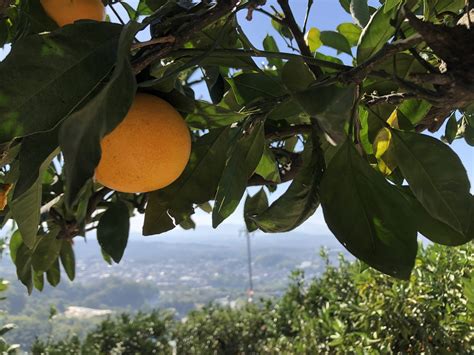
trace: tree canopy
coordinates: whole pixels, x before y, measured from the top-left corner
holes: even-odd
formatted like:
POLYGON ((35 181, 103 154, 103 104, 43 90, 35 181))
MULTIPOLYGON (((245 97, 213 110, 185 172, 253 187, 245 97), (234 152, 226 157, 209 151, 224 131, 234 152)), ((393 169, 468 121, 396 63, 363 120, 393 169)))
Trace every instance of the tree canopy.
MULTIPOLYGON (((1 195, 6 204, 1 214, 2 225, 13 219, 18 227, 11 239, 10 248, 20 281, 30 290, 43 288, 45 279, 54 286, 60 281, 61 264, 68 278, 74 279, 75 264, 72 240, 95 228, 106 261, 119 263, 127 244, 130 217, 136 213, 145 213, 143 235, 163 234, 178 226, 187 229, 195 227, 192 217, 197 207, 210 213, 215 228, 234 212, 249 186, 263 186, 257 194, 245 198, 244 218, 249 231, 286 232, 300 226, 321 206, 328 226, 340 243, 360 260, 384 273, 407 280, 415 263, 418 232, 434 242, 452 246, 467 243, 474 238, 474 201, 465 167, 449 144, 459 138, 474 146, 474 37, 471 28, 473 1, 457 0, 381 0, 377 7, 369 6, 367 0, 340 0, 341 7, 353 16, 353 23, 341 23, 335 31, 321 31, 306 20, 295 19, 289 0, 277 0, 278 8, 267 5, 265 0, 220 0, 214 1, 140 0, 136 8, 126 1, 106 1, 111 11, 122 5, 129 17, 123 24, 83 20, 59 28, 46 14, 39 0, 0 0, 0 45, 11 43, 11 52, 0 64, 0 105, 1 195), (157 95, 175 107, 184 117, 193 137, 191 157, 182 175, 168 187, 149 193, 121 193, 102 186, 94 180, 94 172, 101 156, 100 140, 122 121, 137 91, 157 95), (235 15, 243 10, 250 21, 256 11, 264 14, 291 49, 280 50, 274 38, 268 35, 261 46, 250 42, 235 15), (195 73, 201 73, 212 100, 207 101, 194 97, 195 73), (269 204, 269 195, 284 182, 292 182, 282 196, 269 204), (150 32, 151 39, 140 42, 135 38, 138 32, 150 32), (340 54, 332 57, 320 51, 328 46, 340 54), (441 140, 426 133, 445 129, 441 140), (266 58, 266 65, 257 65, 254 58, 266 58)), ((313 1, 307 1, 307 13, 312 12, 313 1)))

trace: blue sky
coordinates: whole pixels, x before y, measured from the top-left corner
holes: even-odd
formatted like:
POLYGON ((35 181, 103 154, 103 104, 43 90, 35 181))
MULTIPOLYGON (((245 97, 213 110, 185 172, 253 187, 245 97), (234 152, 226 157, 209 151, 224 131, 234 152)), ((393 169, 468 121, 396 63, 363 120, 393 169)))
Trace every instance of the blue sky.
MULTIPOLYGON (((338 24, 345 22, 352 22, 352 18, 341 8, 337 0, 315 0, 308 22, 308 28, 312 27, 316 27, 321 30, 335 30, 338 24)), ((263 40, 267 34, 273 35, 276 40, 281 50, 289 51, 285 44, 271 26, 270 22, 267 17, 259 13, 254 13, 253 20, 250 22, 245 19, 245 14, 243 10, 239 15, 239 22, 247 35, 254 45, 261 48, 263 40)), ((474 150, 462 140, 457 140, 452 144, 452 148, 457 152, 464 164, 468 172, 471 183, 474 183, 474 150)), ((297 229, 298 231, 315 234, 330 234, 322 217, 321 209, 302 226, 297 229)), ((290 2, 294 12, 295 18, 302 23, 306 12, 306 0, 295 0, 290 2)), ((242 210, 242 205, 237 210, 223 225, 243 225, 242 210)), ((211 221, 210 215, 200 211, 193 217, 198 225, 211 226, 211 221)), ((132 231, 140 234, 143 221, 143 216, 138 216, 132 219, 132 231)), ((288 184, 280 186, 278 191, 272 195, 272 199, 283 193, 288 184)), ((0 61, 7 54, 8 50, 0 50, 0 61)), ((120 6, 116 6, 123 18, 127 18, 120 6)), ((207 93, 197 91, 197 96, 207 97, 207 93)), ((267 5, 273 5, 278 8, 276 1, 267 1, 267 5)), ((331 49, 323 50, 328 54, 336 54, 331 49)), ((112 21, 116 21, 115 16, 109 11, 112 21)), ((144 32, 140 37, 144 40, 147 36, 144 32)), ((368 1, 373 4, 378 4, 378 1, 368 1)), ((130 1, 131 5, 136 4, 136 1, 130 1)), ((442 135, 438 132, 437 136, 442 135)), ((263 61, 265 59, 256 59, 263 61)), ((345 60, 349 59, 348 55, 345 60)))

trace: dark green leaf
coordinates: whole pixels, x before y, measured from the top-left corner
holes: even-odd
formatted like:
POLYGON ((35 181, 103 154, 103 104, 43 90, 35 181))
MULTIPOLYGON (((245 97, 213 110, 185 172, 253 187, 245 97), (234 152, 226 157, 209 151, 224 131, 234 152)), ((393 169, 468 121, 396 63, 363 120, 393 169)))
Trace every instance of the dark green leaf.
POLYGON ((308 88, 315 81, 315 77, 313 73, 306 64, 303 60, 298 58, 299 59, 291 59, 286 62, 282 70, 282 74, 281 74, 283 83, 287 88, 288 90, 293 92, 302 91, 308 88))
POLYGON ((361 37, 357 51, 357 63, 360 64, 367 60, 380 50, 395 33, 395 29, 390 22, 393 11, 384 13, 382 6, 371 18, 369 22, 362 32, 361 37))
POLYGON ((359 26, 363 28, 369 23, 370 15, 368 3, 368 0, 351 0, 350 5, 350 12, 355 21, 359 26))
MULTIPOLYGON (((404 187, 402 191, 409 204, 419 231, 423 236, 436 243, 444 245, 453 246, 461 245, 466 243, 469 241, 474 239, 474 229, 472 229, 466 233, 461 233, 456 231, 448 225, 432 217, 418 201, 408 187, 404 187)), ((470 220, 472 226, 474 223, 474 198, 471 197, 470 220)))
POLYGON ((52 226, 48 234, 40 236, 37 236, 38 240, 32 254, 31 261, 33 269, 37 272, 46 272, 57 258, 59 257, 62 241, 56 238, 60 230, 59 226, 52 226))
POLYGON ((341 6, 346 12, 350 14, 350 6, 351 0, 339 0, 339 2, 341 6))
POLYGON ((136 83, 130 62, 130 47, 135 35, 142 25, 131 21, 123 30, 119 39, 117 63, 110 79, 90 100, 85 106, 71 115, 63 124, 60 130, 59 141, 65 158, 66 188, 65 202, 68 206, 72 206, 79 192, 89 178, 93 176, 96 167, 100 160, 100 142, 103 136, 109 133, 120 123, 127 113, 133 101, 136 89, 136 83))
POLYGON ((203 70, 205 81, 207 85, 211 99, 214 104, 218 104, 222 99, 225 92, 225 82, 219 70, 219 66, 206 66, 202 68, 203 70))
POLYGON ((456 137, 458 129, 458 126, 455 113, 453 113, 450 117, 446 125, 445 132, 445 136, 446 141, 450 144, 453 142, 456 137))
POLYGON ((410 123, 414 126, 422 120, 430 110, 432 105, 428 102, 424 100, 409 99, 404 101, 403 103, 398 106, 398 117, 400 120, 400 112, 406 118, 407 118, 410 123))
POLYGON ((366 162, 360 156, 352 144, 346 141, 332 159, 324 175, 321 185, 321 201, 325 219, 329 227, 339 241, 354 255, 376 269, 390 275, 407 280, 414 265, 417 250, 416 229, 409 211, 407 211, 405 199, 397 189, 389 183, 366 162))
POLYGON ((228 128, 211 131, 193 143, 190 159, 183 173, 176 181, 166 188, 150 193, 145 215, 145 221, 143 229, 143 235, 159 234, 172 229, 180 222, 179 218, 187 211, 193 210, 193 205, 205 203, 214 198, 220 178, 226 162, 228 148, 234 141, 234 131, 228 128))
POLYGON ((254 100, 271 97, 278 97, 284 95, 286 91, 277 78, 272 77, 268 75, 264 75, 255 73, 244 73, 234 77, 234 78, 228 80, 233 89, 239 104, 244 105, 254 100))
POLYGON ((310 116, 315 117, 321 126, 335 142, 339 142, 343 141, 345 136, 345 124, 349 121, 354 99, 355 91, 354 86, 341 87, 334 85, 330 86, 321 86, 311 87, 304 91, 294 94, 294 96, 301 106, 310 116))
POLYGON ((31 251, 23 242, 18 248, 16 252, 15 261, 17 276, 21 283, 25 285, 28 289, 28 293, 31 294, 33 286, 32 270, 31 265, 31 251))
POLYGON ((20 163, 19 168, 20 175, 15 185, 13 200, 19 197, 38 181, 41 171, 46 168, 41 169, 42 165, 47 161, 47 165, 57 153, 58 143, 57 138, 58 130, 54 130, 49 132, 36 134, 23 138, 19 155, 19 159, 20 163))
POLYGON ((40 210, 42 198, 42 185, 41 176, 50 163, 56 152, 54 152, 42 163, 39 169, 39 176, 33 184, 22 195, 11 201, 10 206, 13 218, 18 225, 23 241, 29 248, 33 247, 37 233, 40 220, 40 210))
POLYGON ((117 263, 119 263, 124 253, 128 241, 130 225, 128 208, 126 204, 120 200, 119 200, 109 206, 109 207, 100 219, 97 229, 97 240, 102 249, 117 263))
POLYGON ((268 208, 268 199, 266 193, 262 187, 256 194, 252 196, 248 195, 245 201, 244 208, 244 218, 245 222, 248 232, 253 232, 259 228, 251 218, 252 216, 257 215, 261 213, 268 208))
POLYGON ((321 31, 320 36, 321 40, 324 45, 335 49, 340 52, 346 53, 352 56, 351 46, 346 38, 341 34, 337 32, 333 31, 321 31))
POLYGON ((302 169, 293 181, 288 189, 284 194, 271 204, 269 208, 259 214, 253 215, 252 219, 261 230, 272 233, 281 232, 287 232, 297 227, 313 215, 319 205, 319 186, 321 181, 322 171, 322 164, 321 158, 318 154, 318 147, 310 143, 306 143, 305 150, 303 154, 303 165, 302 169))
POLYGON ((75 256, 71 241, 65 240, 63 240, 60 252, 60 260, 67 275, 70 280, 73 281, 75 277, 75 256))
POLYGON ((470 199, 470 183, 466 171, 459 158, 447 145, 436 139, 422 134, 392 130, 392 140, 394 147, 394 155, 397 163, 415 196, 431 216, 447 224, 459 232, 464 232, 469 217, 470 199))
POLYGON ((250 132, 241 131, 242 136, 238 140, 233 146, 229 153, 230 156, 227 162, 218 185, 212 216, 213 225, 214 229, 235 211, 246 189, 248 180, 255 170, 262 156, 265 142, 263 122, 258 122, 250 132))
POLYGON ((60 268, 59 259, 57 258, 50 268, 48 270, 46 273, 47 279, 50 285, 54 287, 58 285, 60 281, 60 268))
POLYGON ((30 36, 17 42, 8 56, 0 65, 0 115, 2 122, 0 133, 0 142, 10 141, 14 138, 50 130, 65 118, 84 101, 109 72, 115 62, 117 41, 122 26, 109 23, 82 22, 71 26, 66 26, 51 33, 30 36))

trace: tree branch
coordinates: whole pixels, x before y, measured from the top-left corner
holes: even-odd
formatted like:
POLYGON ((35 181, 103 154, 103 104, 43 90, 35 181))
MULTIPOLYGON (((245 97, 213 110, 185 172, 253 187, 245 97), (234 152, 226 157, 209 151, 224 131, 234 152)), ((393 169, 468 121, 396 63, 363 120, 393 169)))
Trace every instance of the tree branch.
POLYGON ((423 41, 422 35, 416 34, 406 39, 401 39, 391 43, 386 44, 383 48, 370 58, 356 67, 346 72, 339 74, 339 80, 344 83, 361 83, 375 68, 378 65, 388 58, 399 52, 406 50, 415 46, 423 41))
POLYGON ((158 46, 158 50, 152 51, 149 54, 139 58, 132 63, 135 74, 138 74, 155 61, 169 54, 174 50, 182 47, 194 35, 221 18, 232 13, 232 9, 237 5, 238 0, 220 0, 213 9, 207 12, 198 19, 174 34, 175 40, 173 43, 166 43, 162 46, 158 46))
MULTIPOLYGON (((297 43, 299 49, 302 55, 306 57, 312 57, 312 54, 304 39, 304 35, 302 32, 295 19, 292 11, 289 5, 289 0, 277 0, 283 12, 284 16, 283 20, 290 30, 297 43)), ((316 77, 320 77, 323 73, 319 67, 310 63, 308 63, 311 70, 312 70, 316 77)))
POLYGON ((311 132, 312 126, 309 124, 301 124, 299 125, 295 125, 280 129, 278 131, 274 131, 266 132, 265 137, 270 140, 279 140, 293 136, 296 134, 306 134, 311 132))
POLYGON ((369 106, 380 104, 392 104, 397 105, 404 101, 404 100, 418 97, 415 94, 402 92, 403 93, 393 93, 385 95, 379 96, 373 94, 365 95, 362 99, 363 103, 369 106))

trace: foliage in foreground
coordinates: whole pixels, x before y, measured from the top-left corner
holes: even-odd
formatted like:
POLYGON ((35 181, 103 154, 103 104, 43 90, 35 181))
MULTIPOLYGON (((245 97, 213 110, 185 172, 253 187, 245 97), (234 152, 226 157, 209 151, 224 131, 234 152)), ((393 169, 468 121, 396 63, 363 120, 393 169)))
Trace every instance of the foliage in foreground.
POLYGON ((239 309, 224 308, 211 305, 201 310, 191 312, 185 322, 174 322, 155 313, 148 315, 139 314, 133 319, 123 316, 115 320, 106 320, 82 342, 76 337, 60 342, 45 342, 37 341, 33 347, 35 353, 61 354, 76 353, 81 349, 83 354, 104 353, 116 349, 121 353, 170 351, 167 341, 174 340, 179 354, 320 353, 324 352, 357 353, 387 352, 434 353, 471 353, 474 349, 474 246, 469 244, 462 247, 450 249, 434 245, 420 251, 414 271, 409 281, 395 280, 369 268, 361 272, 360 262, 351 263, 341 258, 339 267, 329 266, 323 276, 305 285, 303 272, 294 272, 291 283, 281 300, 263 300, 260 305, 251 304, 239 309))
MULTIPOLYGON (((290 231, 302 224, 321 206, 327 225, 342 244, 360 260, 382 272, 403 279, 409 279, 416 257, 418 232, 438 244, 456 246, 474 239, 474 198, 470 193, 470 182, 463 163, 447 143, 463 138, 467 144, 474 145, 474 39, 468 15, 474 1, 456 0, 390 0, 369 7, 368 0, 340 0, 341 9, 352 15, 353 21, 338 24, 332 31, 322 31, 302 18, 295 18, 288 0, 277 0, 278 9, 262 0, 175 1, 156 0, 130 1, 104 1, 111 10, 120 5, 126 7, 128 16, 122 23, 80 21, 60 28, 46 15, 38 0, 0 1, 0 46, 10 42, 12 51, 0 64, 0 192, 0 226, 13 220, 19 225, 11 246, 18 277, 28 290, 42 290, 46 281, 55 286, 60 282, 62 269, 71 281, 76 274, 72 239, 97 228, 98 238, 107 260, 119 262, 127 245, 131 214, 144 213, 144 235, 165 233, 177 227, 194 228, 192 217, 198 207, 211 213, 214 228, 228 218, 245 197, 248 186, 263 186, 259 193, 245 201, 247 228, 271 233, 290 231), (94 173, 101 156, 101 139, 123 120, 138 90, 168 100, 184 117, 192 135, 193 145, 190 159, 182 175, 168 187, 147 193, 125 193, 110 190, 94 181, 94 173), (251 43, 239 22, 245 13, 247 20, 262 13, 269 17, 266 23, 280 40, 268 35, 261 44, 251 43), (195 93, 196 76, 208 89, 210 100, 200 100, 195 93), (268 204, 276 185, 292 181, 283 196, 268 204), (421 132, 435 132, 446 126, 443 141, 421 132), (153 38, 149 41, 136 42, 145 30, 153 38), (256 57, 266 59, 266 65, 256 65, 256 57), (337 51, 336 57, 327 55, 327 47, 337 51), (287 44, 291 51, 283 51, 277 44, 287 44), (351 63, 343 63, 344 56, 351 56, 351 63)), ((313 2, 307 1, 309 14, 313 2)), ((315 8, 325 4, 314 2, 315 8)))

